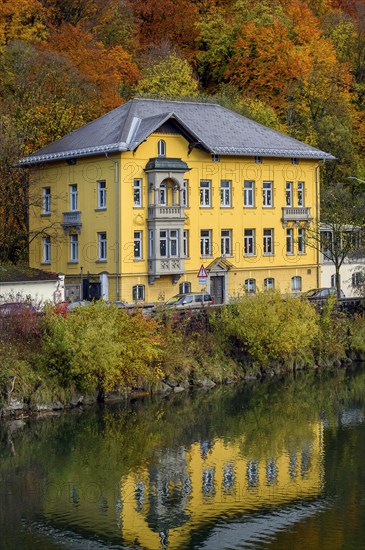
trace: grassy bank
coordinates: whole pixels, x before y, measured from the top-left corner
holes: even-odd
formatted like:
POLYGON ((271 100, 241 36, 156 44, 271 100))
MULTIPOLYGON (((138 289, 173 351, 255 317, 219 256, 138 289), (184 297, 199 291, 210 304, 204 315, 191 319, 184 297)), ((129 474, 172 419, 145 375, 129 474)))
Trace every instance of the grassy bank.
POLYGON ((55 314, 51 308, 46 309, 43 316, 32 319, 20 316, 1 322, 0 351, 2 358, 0 369, 0 397, 3 407, 11 400, 22 400, 28 408, 36 408, 39 403, 58 403, 63 406, 75 401, 76 395, 85 394, 101 401, 111 392, 144 391, 159 391, 165 382, 174 387, 201 384, 208 379, 218 383, 242 378, 263 376, 296 369, 338 366, 349 358, 359 359, 365 356, 365 317, 359 316, 348 318, 335 309, 335 301, 329 301, 320 313, 309 302, 289 297, 284 299, 277 293, 271 292, 238 299, 220 310, 210 309, 197 312, 162 311, 155 317, 148 319, 137 313, 130 315, 125 311, 100 301, 88 307, 80 308, 66 317, 55 314))

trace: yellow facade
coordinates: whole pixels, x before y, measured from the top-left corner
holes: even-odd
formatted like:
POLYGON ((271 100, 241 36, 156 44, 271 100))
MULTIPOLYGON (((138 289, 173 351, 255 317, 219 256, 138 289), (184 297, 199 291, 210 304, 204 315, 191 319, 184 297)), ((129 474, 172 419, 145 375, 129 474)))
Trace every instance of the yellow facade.
POLYGON ((102 289, 100 294, 110 300, 157 302, 165 300, 182 290, 201 291, 197 275, 202 263, 208 270, 207 291, 215 294, 219 303, 248 290, 261 289, 273 285, 283 293, 301 291, 319 286, 318 256, 316 250, 304 245, 305 229, 310 220, 318 218, 318 160, 284 158, 224 156, 217 157, 196 148, 190 148, 187 139, 177 133, 162 133, 154 132, 134 151, 51 162, 32 169, 31 193, 35 199, 30 210, 30 230, 35 236, 30 245, 30 265, 65 274, 68 296, 85 297, 85 281, 102 289), (169 254, 173 238, 177 239, 175 254, 181 262, 156 260, 157 272, 150 261, 149 230, 154 229, 153 242, 155 255, 161 252, 160 236, 166 222, 168 233, 166 246, 169 254), (165 159, 181 159, 189 169, 178 173, 164 168, 145 172, 150 159, 159 159, 159 143, 162 139, 165 144, 165 159), (161 199, 161 180, 167 207, 179 206, 176 220, 172 210, 155 210, 153 221, 148 206, 161 199), (264 183, 271 185, 271 199, 266 195, 268 205, 264 205, 264 183), (77 187, 77 205, 71 208, 72 185, 77 187), (71 259, 71 239, 77 242, 77 258, 71 259), (136 200, 136 183, 141 186, 141 205, 136 200), (245 207, 245 182, 248 183, 248 203, 245 207), (104 192, 105 207, 100 207, 100 194, 104 192), (208 188, 201 189, 201 181, 208 182, 208 188), (183 179, 187 182, 186 192, 181 188, 183 179), (191 283, 183 288, 180 283, 191 283), (209 240, 202 243, 205 234, 209 240), (175 222, 178 234, 174 233, 175 222))
MULTIPOLYGON (((248 517, 261 509, 268 509, 319 497, 323 490, 323 440, 322 427, 320 423, 311 425, 311 440, 307 445, 292 452, 282 452, 278 457, 258 460, 254 457, 247 457, 242 453, 239 440, 232 441, 214 440, 208 449, 197 443, 188 448, 162 455, 159 464, 128 475, 121 481, 121 528, 123 541, 129 544, 138 544, 150 550, 165 548, 181 549, 188 548, 193 535, 206 527, 206 533, 212 527, 237 518, 248 517)), ((271 535, 275 527, 275 514, 265 523, 271 535)), ((283 528, 278 519, 278 529, 283 528)), ((240 542, 244 542, 242 532, 240 542)))

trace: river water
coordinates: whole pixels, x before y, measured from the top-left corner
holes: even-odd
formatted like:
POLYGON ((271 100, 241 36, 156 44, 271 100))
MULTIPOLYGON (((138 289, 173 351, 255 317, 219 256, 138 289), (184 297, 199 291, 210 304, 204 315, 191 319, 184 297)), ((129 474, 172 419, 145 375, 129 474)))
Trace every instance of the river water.
POLYGON ((108 406, 77 410, 57 415, 3 422, 0 428, 0 548, 8 550, 105 549, 188 549, 357 550, 365 548, 365 370, 358 368, 350 372, 308 373, 296 377, 235 385, 108 406))

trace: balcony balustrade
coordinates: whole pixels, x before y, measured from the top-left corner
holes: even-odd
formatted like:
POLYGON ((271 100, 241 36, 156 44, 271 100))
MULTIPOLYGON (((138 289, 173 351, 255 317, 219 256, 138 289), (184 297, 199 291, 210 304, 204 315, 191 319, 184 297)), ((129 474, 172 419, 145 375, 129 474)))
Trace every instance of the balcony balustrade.
POLYGON ((148 220, 157 219, 163 219, 167 220, 176 219, 184 219, 184 208, 178 205, 169 205, 171 206, 163 205, 150 205, 148 208, 148 220))
POLYGON ((64 212, 63 215, 63 220, 61 224, 65 232, 72 228, 77 230, 79 234, 80 233, 82 225, 81 220, 81 212, 79 211, 72 211, 68 212, 64 212))
POLYGON ((312 219, 310 213, 310 208, 306 207, 283 207, 282 210, 282 220, 283 224, 290 222, 305 222, 310 223, 312 219))

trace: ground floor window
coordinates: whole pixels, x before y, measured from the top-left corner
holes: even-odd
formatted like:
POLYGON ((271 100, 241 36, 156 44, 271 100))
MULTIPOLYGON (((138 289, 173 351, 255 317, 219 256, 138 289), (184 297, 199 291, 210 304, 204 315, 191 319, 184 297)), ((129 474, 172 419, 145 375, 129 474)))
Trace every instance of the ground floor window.
POLYGON ((245 289, 247 293, 255 293, 256 291, 256 280, 251 278, 245 280, 245 289))
POLYGON ((295 276, 291 278, 292 286, 291 284, 292 291, 301 291, 302 287, 302 278, 299 276, 295 276))
POLYGON ((144 301, 145 299, 145 286, 143 285, 135 285, 134 287, 133 285, 132 293, 133 301, 144 301))
POLYGON ((191 283, 189 282, 183 282, 179 284, 179 292, 180 294, 189 293, 191 292, 191 283))
POLYGON ((264 279, 264 290, 268 290, 276 288, 275 287, 275 282, 274 278, 270 277, 264 279))
MULTIPOLYGON (((352 286, 354 287, 358 287, 364 284, 364 275, 362 272, 358 271, 359 272, 354 272, 352 275, 352 286)), ((331 285, 334 286, 336 285, 331 285)))

